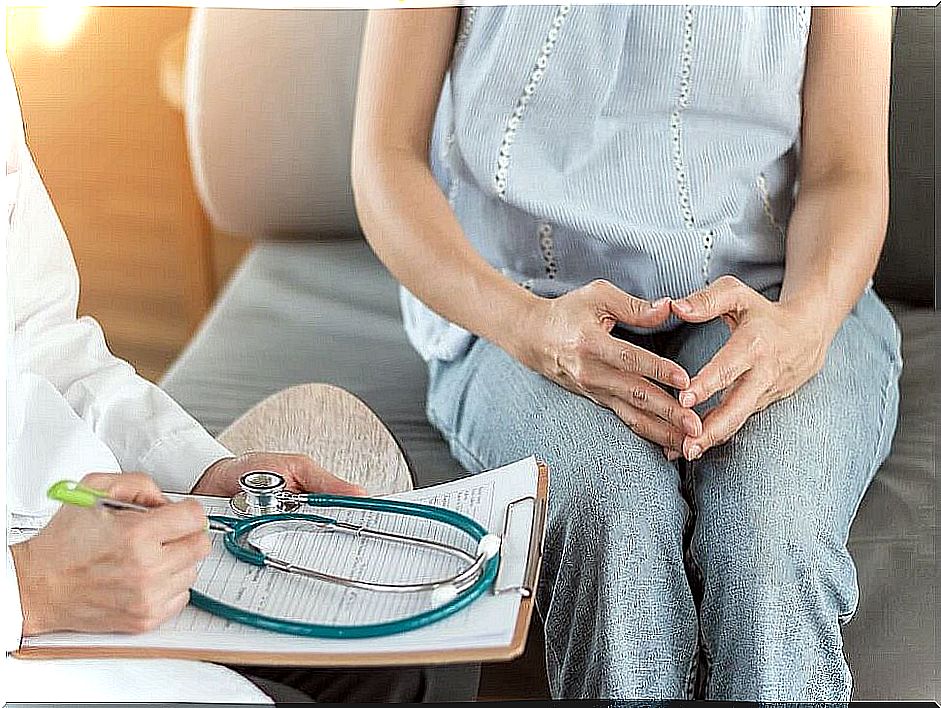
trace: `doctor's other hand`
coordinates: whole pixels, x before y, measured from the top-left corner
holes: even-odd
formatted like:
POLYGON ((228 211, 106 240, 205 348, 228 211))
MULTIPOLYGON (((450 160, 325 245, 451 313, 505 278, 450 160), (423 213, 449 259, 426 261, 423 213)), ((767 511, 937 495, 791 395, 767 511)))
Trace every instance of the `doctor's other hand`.
POLYGON ((306 454, 267 452, 250 452, 234 457, 221 459, 208 468, 192 489, 192 493, 205 495, 230 497, 240 491, 239 480, 247 472, 262 470, 275 472, 285 477, 287 490, 298 492, 324 493, 353 496, 365 496, 366 490, 361 487, 345 481, 323 469, 306 454))
POLYGON ((565 388, 611 410, 638 435, 678 454, 685 436, 701 434, 701 421, 695 412, 680 405, 660 384, 685 390, 689 383, 688 373, 675 362, 611 335, 613 328, 619 323, 649 329, 662 324, 671 314, 670 301, 665 298, 654 303, 629 295, 608 281, 597 280, 556 298, 541 298, 535 301, 518 330, 518 338, 506 350, 525 365, 565 388))
POLYGON ((671 304, 675 315, 686 322, 699 323, 721 317, 731 330, 728 340, 692 379, 689 386, 677 396, 684 407, 696 406, 721 391, 721 401, 704 415, 702 435, 690 435, 683 443, 683 455, 689 459, 697 459, 707 450, 729 440, 751 416, 773 403, 792 394, 821 370, 833 335, 806 304, 769 300, 733 276, 723 276, 707 287, 671 304))
POLYGON ((149 476, 138 473, 97 473, 84 476, 81 484, 106 491, 115 499, 153 507, 148 513, 110 510, 63 505, 41 532, 25 542, 11 546, 23 613, 23 634, 27 636, 55 631, 139 633, 153 629, 179 612, 189 601, 189 589, 197 577, 197 563, 208 555, 210 546, 204 510, 194 499, 170 504, 149 476))

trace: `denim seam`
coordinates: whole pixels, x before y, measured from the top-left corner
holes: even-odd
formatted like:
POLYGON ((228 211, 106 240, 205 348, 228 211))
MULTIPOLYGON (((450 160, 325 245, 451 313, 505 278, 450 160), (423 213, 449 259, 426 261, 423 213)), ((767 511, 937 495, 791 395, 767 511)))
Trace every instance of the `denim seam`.
POLYGON ((468 448, 454 431, 449 426, 442 424, 440 420, 433 410, 431 406, 427 406, 426 412, 426 416, 433 425, 445 436, 450 444, 459 448, 461 452, 468 456, 477 466, 481 471, 487 468, 477 455, 468 448))
MULTIPOLYGON (((696 646, 687 676, 687 698, 696 699, 696 690, 700 684, 704 686, 712 661, 712 654, 702 627, 701 610, 701 597, 696 609, 697 619, 697 629, 696 646), (698 676, 701 656, 703 664, 705 676, 698 676)), ((704 575, 693 551, 693 538, 699 513, 695 498, 695 483, 696 463, 690 461, 687 465, 687 475, 684 483, 687 500, 690 510, 689 523, 691 527, 689 542, 684 555, 688 562, 688 567, 694 575, 701 591, 704 587, 704 575)))
POLYGON ((688 700, 695 700, 696 670, 699 662, 700 646, 697 640, 697 645, 694 651, 691 659, 689 668, 686 675, 685 688, 685 693, 684 698, 688 700))
POLYGON ((552 660, 557 668, 558 666, 561 673, 562 664, 559 660, 559 655, 550 637, 549 633, 545 628, 547 627, 546 620, 540 611, 539 615, 543 622, 544 642, 547 652, 546 660, 548 658, 548 654, 552 654, 552 660))
MULTIPOLYGON (((880 454, 884 448, 888 431, 888 425, 889 391, 896 381, 900 369, 898 359, 890 353, 890 363, 892 367, 892 371, 882 389, 882 409, 879 426, 880 430, 872 457, 873 462, 868 474, 869 481, 866 486, 868 488, 882 463, 880 454)), ((852 621, 858 610, 858 598, 855 606, 852 611, 838 615, 838 622, 842 627, 852 621)), ((850 519, 850 526, 857 515, 865 490, 860 494, 850 519)))
POLYGON ((882 461, 878 459, 885 446, 888 430, 888 412, 890 396, 890 390, 893 385, 898 366, 894 358, 891 360, 892 368, 892 372, 887 379, 882 391, 882 411, 880 423, 880 431, 874 456, 874 469, 870 473, 870 480, 877 470, 882 461))
MULTIPOLYGON (((703 626, 701 614, 702 610, 702 602, 697 613, 698 617, 698 650, 697 654, 701 654, 703 658, 703 667, 704 675, 701 679, 701 684, 704 689, 710 676, 713 660, 713 655, 706 636, 703 626)), ((690 553, 690 565, 700 585, 704 587, 704 576, 701 568, 692 551, 690 553)), ((696 695, 692 698, 698 698, 696 695)))

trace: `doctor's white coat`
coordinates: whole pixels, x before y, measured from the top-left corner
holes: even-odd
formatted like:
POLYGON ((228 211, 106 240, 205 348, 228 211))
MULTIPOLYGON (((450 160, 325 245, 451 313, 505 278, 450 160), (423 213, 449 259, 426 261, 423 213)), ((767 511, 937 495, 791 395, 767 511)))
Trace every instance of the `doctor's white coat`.
MULTIPOLYGON (((2 147, 5 158, 4 193, 7 212, 4 222, 6 260, 5 339, 6 430, 5 488, 8 544, 11 527, 41 528, 59 506, 45 497, 46 488, 57 479, 79 479, 89 471, 144 471, 152 474, 165 491, 188 491, 208 465, 230 454, 160 389, 138 376, 130 365, 110 354, 98 324, 93 319, 75 317, 80 282, 66 237, 26 145, 17 96, 9 66, 4 58, 0 79, 2 147)), ((0 700, 46 702, 166 701, 271 702, 256 687, 238 674, 216 665, 188 661, 138 660, 27 661, 14 659, 7 654, 20 646, 22 619, 15 570, 8 547, 3 578, 0 614, 4 655, 0 700)))

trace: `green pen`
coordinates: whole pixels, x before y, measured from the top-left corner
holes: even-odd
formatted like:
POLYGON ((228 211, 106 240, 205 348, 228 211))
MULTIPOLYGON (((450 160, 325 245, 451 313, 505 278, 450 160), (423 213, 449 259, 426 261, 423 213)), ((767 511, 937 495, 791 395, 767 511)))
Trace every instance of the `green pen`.
MULTIPOLYGON (((58 502, 75 506, 90 508, 104 508, 112 510, 126 510, 140 512, 150 512, 150 507, 114 499, 108 496, 107 492, 91 488, 74 481, 62 480, 51 485, 47 492, 48 498, 58 502)), ((231 530, 229 527, 207 518, 207 531, 227 532, 231 530)))

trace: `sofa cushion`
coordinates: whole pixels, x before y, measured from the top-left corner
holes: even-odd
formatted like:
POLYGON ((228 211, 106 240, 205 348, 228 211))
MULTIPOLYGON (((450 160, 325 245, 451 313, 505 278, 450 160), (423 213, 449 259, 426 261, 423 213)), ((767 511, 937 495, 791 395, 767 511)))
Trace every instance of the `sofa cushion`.
POLYGON ((397 286, 363 240, 260 244, 250 253, 191 342, 163 379, 162 386, 213 433, 218 433, 243 412, 272 393, 297 383, 322 382, 340 386, 357 395, 384 421, 404 449, 418 487, 456 478, 462 470, 449 454, 447 444, 426 421, 424 404, 426 384, 425 365, 407 343, 399 313, 397 286))
MULTIPOLYGON (((252 251, 193 340, 163 381, 164 388, 214 433, 220 431, 244 411, 273 392, 301 382, 325 382, 344 387, 362 398, 386 423, 405 450, 418 486, 449 480, 462 473, 439 434, 427 423, 424 413, 426 378, 424 365, 405 340, 400 318, 396 285, 362 240, 298 243, 262 243, 252 251)), ((941 494, 936 455, 939 410, 936 353, 941 347, 941 316, 930 309, 892 305, 903 332, 903 369, 900 417, 892 454, 862 502, 849 544, 858 566, 861 598, 856 618, 845 630, 846 649, 855 678, 858 698, 936 698, 941 694, 937 626, 939 572, 935 556, 939 530, 938 503, 941 494)), ((543 661, 541 657, 526 656, 524 661, 543 661)))

